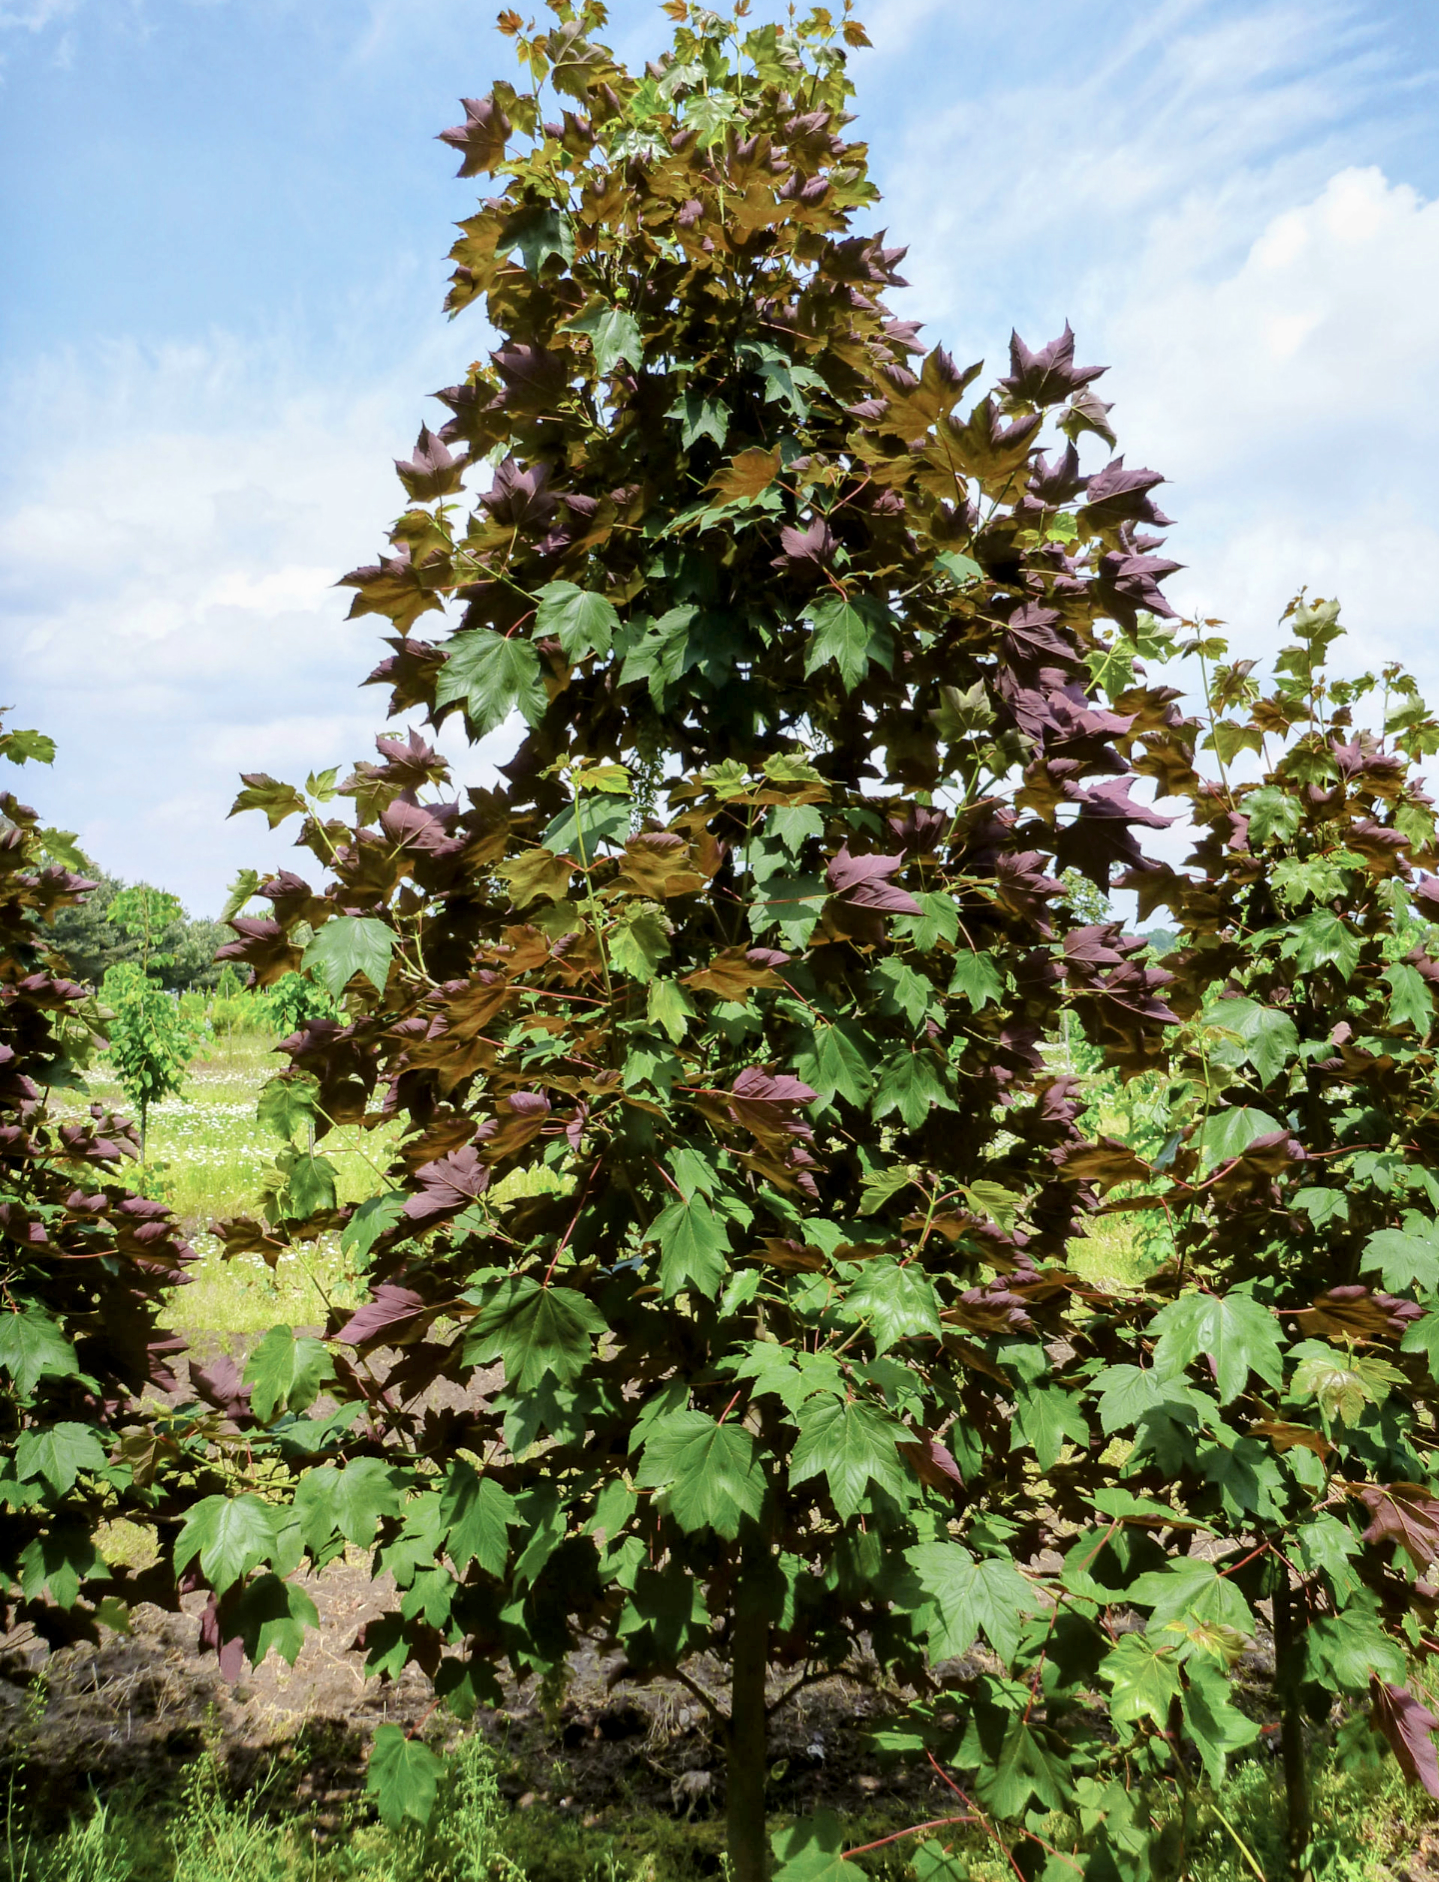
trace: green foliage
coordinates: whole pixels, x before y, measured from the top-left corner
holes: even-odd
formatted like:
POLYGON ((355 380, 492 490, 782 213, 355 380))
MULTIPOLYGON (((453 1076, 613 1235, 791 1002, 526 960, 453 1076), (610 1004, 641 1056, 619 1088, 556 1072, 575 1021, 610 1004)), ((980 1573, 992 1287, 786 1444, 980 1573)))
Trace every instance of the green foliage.
POLYGON ((185 1072, 198 1046, 199 1034, 181 1009, 179 1001, 138 965, 121 964, 108 969, 101 990, 101 999, 110 1012, 106 1022, 109 1059, 126 1098, 139 1111, 141 1153, 143 1158, 150 1107, 155 1103, 182 1090, 185 1072))
MULTIPOLYGON (((91 884, 51 858, 51 846, 33 811, 0 792, 0 987, 0 1281, 5 1311, 0 1316, 0 1605, 7 1630, 27 1621, 50 1644, 97 1637, 98 1614, 121 1618, 134 1595, 129 1572, 110 1570, 94 1543, 102 1521, 148 1516, 174 1492, 182 1467, 203 1476, 208 1467, 188 1416, 165 1413, 150 1420, 153 1437, 130 1440, 147 1385, 173 1386, 157 1324, 158 1309, 193 1257, 164 1206, 135 1196, 118 1172, 141 1148, 134 1125, 101 1105, 61 1112, 58 1100, 72 1095, 97 1042, 100 1012, 53 946, 51 924, 57 911, 82 906, 91 884)), ((13 759, 49 761, 48 742, 0 735, 0 750, 13 759)), ((150 1598, 167 1596, 163 1573, 150 1598)), ((173 997, 150 989, 171 1011, 173 997)))

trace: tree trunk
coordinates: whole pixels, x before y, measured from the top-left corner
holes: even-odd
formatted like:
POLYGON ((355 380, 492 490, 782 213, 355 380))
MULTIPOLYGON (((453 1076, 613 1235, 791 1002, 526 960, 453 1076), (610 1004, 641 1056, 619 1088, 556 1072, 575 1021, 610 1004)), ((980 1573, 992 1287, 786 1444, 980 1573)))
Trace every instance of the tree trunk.
POLYGON ((765 1882, 768 1867, 765 1810, 767 1759, 766 1679, 769 1626, 753 1577, 743 1577, 738 1591, 733 1636, 730 1711, 726 1737, 726 1832, 732 1882, 765 1882))
POLYGON ((1294 1608, 1287 1564, 1275 1561, 1272 1599, 1276 1666, 1276 1682, 1281 1709, 1282 1755, 1287 1804, 1289 1865, 1294 1882, 1307 1882, 1311 1872, 1312 1809, 1304 1733, 1304 1711, 1301 1695, 1303 1668, 1303 1641, 1296 1637, 1294 1608))

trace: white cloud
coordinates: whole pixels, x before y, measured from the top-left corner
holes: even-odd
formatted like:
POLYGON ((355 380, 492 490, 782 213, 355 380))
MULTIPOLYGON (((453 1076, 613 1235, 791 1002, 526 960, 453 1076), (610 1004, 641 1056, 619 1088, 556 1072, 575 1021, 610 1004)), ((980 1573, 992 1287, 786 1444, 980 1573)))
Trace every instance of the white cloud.
POLYGON ((71 17, 77 10, 81 0, 28 0, 28 4, 16 4, 0 5, 0 28, 15 28, 38 32, 53 22, 71 17))
MULTIPOLYGON (((6 620, 0 698, 58 739, 56 769, 24 780, 46 818, 78 832, 96 859, 122 875, 163 881, 198 911, 214 910, 237 867, 280 862, 289 838, 267 835, 259 818, 224 821, 241 769, 291 777, 369 754, 373 732, 383 727, 386 693, 359 684, 384 651, 376 617, 345 621, 350 594, 332 585, 347 568, 372 559, 402 498, 389 462, 412 438, 419 404, 412 389, 444 380, 446 347, 427 341, 379 388, 305 386, 273 349, 247 349, 223 337, 150 355, 120 346, 84 365, 65 357, 10 394, 19 434, 50 441, 0 502, 0 607, 6 620)), ((479 759, 466 753, 462 771, 472 780, 479 759)))
POLYGON ((1433 644, 1431 571, 1439 544, 1431 416, 1439 400, 1439 206, 1369 167, 1338 172, 1314 198, 1273 216, 1232 273, 1174 279, 1115 313, 1108 335, 1117 364, 1109 382, 1126 442, 1172 479, 1164 502, 1182 521, 1172 545, 1192 566, 1168 586, 1179 600, 1229 620, 1249 650, 1273 646, 1277 611, 1301 584, 1344 601, 1352 660, 1407 659, 1431 686, 1439 681, 1439 649, 1433 644))

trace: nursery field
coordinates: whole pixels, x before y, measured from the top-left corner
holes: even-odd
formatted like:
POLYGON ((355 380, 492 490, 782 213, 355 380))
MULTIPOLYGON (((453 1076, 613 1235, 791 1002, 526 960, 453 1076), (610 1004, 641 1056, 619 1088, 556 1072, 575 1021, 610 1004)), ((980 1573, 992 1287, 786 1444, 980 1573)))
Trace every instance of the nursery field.
MULTIPOLYGON (((199 1643, 199 1597, 186 1597, 182 1614, 137 1608, 131 1631, 49 1653, 22 1629, 0 1653, 0 1705, 5 1751, 3 1860, 6 1882, 518 1882, 667 1882, 725 1873, 722 1824, 714 1803, 723 1759, 701 1707, 679 1682, 611 1683, 623 1656, 597 1646, 577 1656, 565 1684, 547 1690, 506 1684, 506 1704, 465 1728, 430 1728, 426 1736, 449 1753, 439 1803, 428 1827, 385 1828, 366 1795, 364 1760, 377 1724, 425 1725, 429 1685, 414 1665, 389 1684, 365 1680, 355 1637, 392 1594, 355 1550, 306 1583, 321 1617, 292 1668, 273 1655, 230 1686, 199 1643)), ((283 1254, 273 1272, 257 1255, 225 1260, 210 1223, 255 1206, 275 1147, 256 1123, 257 1093, 276 1065, 272 1037, 246 1034, 211 1041, 190 1067, 182 1093, 152 1110, 146 1188, 173 1205, 201 1258, 167 1318, 199 1359, 243 1358, 270 1326, 314 1327, 359 1303, 364 1286, 333 1238, 283 1254)), ((940 1775, 882 1755, 872 1736, 909 1696, 868 1664, 812 1688, 778 1720, 767 1785, 772 1835, 819 1807, 835 1813, 848 1844, 877 1844, 853 1865, 873 1877, 912 1878, 910 1826, 950 1814, 952 1800, 940 1775)), ((1439 1810, 1363 1742, 1325 1757, 1315 1777, 1323 1840, 1316 1878, 1355 1882, 1439 1875, 1439 1810)), ((1264 1747, 1217 1791, 1202 1785, 1190 1872, 1211 1882, 1283 1872, 1283 1805, 1277 1758, 1264 1747)), ((1101 1235, 1073 1246, 1074 1266, 1110 1283, 1139 1280, 1146 1258, 1112 1218, 1101 1235)), ((325 1139, 346 1201, 377 1188, 384 1144, 350 1129, 325 1139)), ((958 1838, 973 1882, 999 1882, 1016 1871, 980 1832, 958 1838)), ((102 1538, 108 1560, 142 1567, 149 1555, 145 1531, 121 1522, 102 1538)), ((1272 1645, 1262 1636, 1253 1651, 1255 1716, 1262 1716, 1272 1645)), ((120 1106, 123 1098, 103 1059, 90 1076, 90 1096, 120 1106)), ((703 1687, 718 1687, 722 1669, 699 1661, 682 1670, 703 1687)))

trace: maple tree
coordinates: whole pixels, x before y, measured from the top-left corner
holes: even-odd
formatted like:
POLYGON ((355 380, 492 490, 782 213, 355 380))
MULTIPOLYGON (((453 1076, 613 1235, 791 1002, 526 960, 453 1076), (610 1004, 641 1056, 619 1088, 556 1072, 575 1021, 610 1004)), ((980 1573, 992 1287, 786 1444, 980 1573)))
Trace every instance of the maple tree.
MULTIPOLYGON (((1383 745, 1343 717, 1366 692, 1323 677, 1333 611, 1303 607, 1271 693, 1197 630, 1212 723, 1191 721, 1142 663, 1170 656, 1153 471, 1080 459, 1115 437, 1069 332, 1035 352, 1015 337, 1009 371, 988 393, 884 306, 902 254, 852 226, 877 200, 846 118, 848 14, 756 27, 676 3, 674 46, 637 78, 595 41, 604 10, 558 2, 548 31, 502 16, 534 89, 498 84, 445 139, 500 190, 461 225, 449 306, 482 305, 500 344, 440 397, 451 416, 396 467, 409 501, 380 560, 349 575, 354 611, 389 622, 390 711, 515 735, 500 787, 451 796, 447 766, 417 730, 304 790, 251 773, 235 806, 299 825, 323 875, 250 882, 271 912, 233 911, 231 957, 262 987, 301 972, 340 1004, 299 1024, 261 1109, 283 1146, 262 1218, 224 1225, 231 1253, 337 1229, 373 1278, 367 1303, 320 1339, 274 1328, 244 1369, 201 1383, 253 1474, 191 1504, 174 1559, 213 1595, 206 1626, 225 1663, 297 1649, 313 1610, 294 1573, 362 1545, 398 1593, 363 1641, 374 1674, 417 1663, 460 1717, 499 1696, 494 1667, 552 1678, 583 1634, 622 1651, 624 1677, 688 1683, 724 1745, 730 1857, 741 1882, 763 1876, 767 1717, 864 1647, 919 1695, 881 1744, 933 1756, 961 1804, 947 1821, 995 1836, 1018 1872, 1137 1876, 1187 1863, 1197 1765, 1214 1782, 1259 1732, 1231 1685, 1262 1601, 1273 1617, 1295 1870, 1311 1863, 1303 1716, 1333 1690, 1362 1691, 1411 1776, 1436 1778, 1428 1712, 1404 1686, 1408 1650, 1427 1648, 1426 1566, 1439 1520, 1422 1441, 1438 1265, 1428 1099, 1431 960, 1422 910, 1434 823, 1405 758, 1435 748, 1431 721, 1397 672, 1383 745), (380 1194, 342 1211, 323 1140, 336 1123, 404 1125, 380 1194), (1081 919, 1063 873, 1170 908, 1178 937, 1163 966, 1116 921, 1081 919), (1156 1260, 1141 1286, 1093 1281, 1066 1262, 1100 1215, 1135 1223, 1156 1260), (1202 838, 1184 869, 1146 861, 1140 835, 1168 819, 1132 793, 1138 778, 1188 811, 1202 838), (1127 1092, 1124 1141, 1106 1131, 1103 1092, 1127 1092), (718 1692, 688 1670, 702 1651, 728 1668, 718 1692)), ((439 1767, 423 1741, 384 1727, 370 1771, 385 1816, 425 1815, 439 1767)), ((775 1846, 789 1881, 847 1872, 837 1824, 815 1818, 775 1846)), ((941 1825, 926 1826, 925 1873, 954 1874, 941 1825)))
MULTIPOLYGON (((447 799, 445 765, 415 733, 340 784, 355 822, 256 774, 236 805, 305 816, 300 838, 332 873, 321 890, 289 872, 261 886, 274 912, 232 921, 258 985, 305 965, 346 1003, 291 1037, 279 1083, 319 1121, 307 1192, 330 1124, 403 1115, 408 1129, 390 1187, 345 1230, 373 1261, 373 1297, 323 1349, 347 1419, 294 1493, 310 1559, 362 1541, 401 1584, 398 1608, 366 1633, 372 1671, 418 1661, 457 1710, 495 1696, 490 1660, 544 1673, 589 1629, 603 1629, 641 1679, 711 1649, 730 1664, 728 1698, 696 1689, 727 1743, 731 1857, 745 1882, 762 1872, 767 1668, 788 1669, 790 1692, 869 1643, 885 1664, 915 1675, 984 1634, 1008 1658, 1040 1597, 1013 1557, 1029 1447, 1050 1463, 1065 1435, 1043 1342, 1068 1285, 1048 1270, 1091 1205, 1073 1081, 1048 1070, 1041 1047, 1066 1003, 1116 1065, 1143 1067, 1169 1021, 1158 972, 1107 927, 1074 928, 1053 869, 1078 868, 1100 885, 1139 855, 1129 756, 1168 752, 1181 724, 1170 694, 1135 681, 1115 711, 1095 706, 1087 681, 1105 617, 1132 623, 1170 567, 1133 531, 1159 518, 1150 471, 1080 473, 1075 438, 1112 435, 1068 330, 958 414, 974 378, 884 308, 901 254, 849 224, 876 196, 845 127, 842 29, 822 13, 785 30, 694 15, 663 62, 637 81, 586 37, 603 15, 560 7, 555 31, 518 41, 529 69, 579 109, 496 88, 447 139, 505 188, 461 226, 451 307, 482 297, 503 344, 442 397, 453 417, 396 468, 412 500, 381 562, 350 575, 355 608, 392 622, 391 707, 461 716, 472 739, 522 717, 506 788, 447 799), (482 1410, 414 1409, 426 1385, 498 1372, 482 1410), (415 630, 453 598, 464 612, 439 644, 415 630), (485 457, 495 466, 468 515, 452 499, 485 457), (381 1347, 402 1355, 382 1383, 366 1362, 381 1347)), ((230 1224, 232 1250, 336 1221, 292 1196, 293 1173, 265 1224, 230 1224)))
MULTIPOLYGON (((8 791, 0 794, 0 1300, 0 1420, 4 1424, 0 1490, 0 1604, 6 1629, 23 1620, 51 1644, 98 1636, 99 1620, 122 1626, 128 1600, 146 1598, 175 1605, 168 1563, 147 1575, 108 1566, 96 1544, 99 1524, 120 1515, 148 1521, 175 1495, 184 1420, 140 1413, 147 1385, 176 1389, 169 1363, 181 1343, 156 1329, 159 1309, 193 1257, 165 1206, 133 1194, 119 1173, 140 1148, 134 1125, 94 1104, 87 1113, 58 1113, 54 1095, 83 1091, 83 1068, 103 1042, 102 1015, 91 992, 72 978, 50 942, 49 925, 59 910, 80 905, 93 884, 51 856, 69 843, 8 791)), ((51 762, 54 744, 34 731, 0 729, 0 755, 12 763, 51 762)), ((194 1438, 191 1463, 205 1468, 205 1439, 194 1438)))

